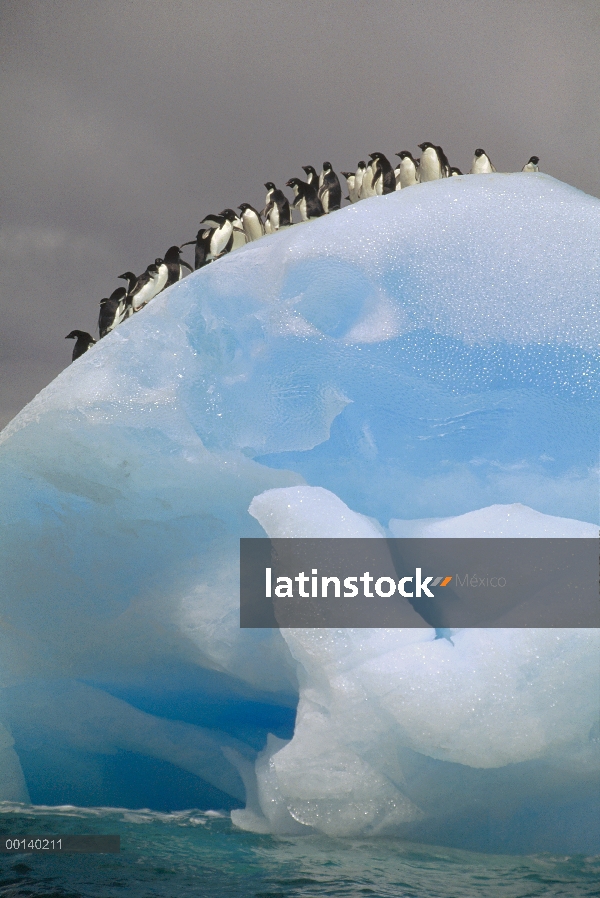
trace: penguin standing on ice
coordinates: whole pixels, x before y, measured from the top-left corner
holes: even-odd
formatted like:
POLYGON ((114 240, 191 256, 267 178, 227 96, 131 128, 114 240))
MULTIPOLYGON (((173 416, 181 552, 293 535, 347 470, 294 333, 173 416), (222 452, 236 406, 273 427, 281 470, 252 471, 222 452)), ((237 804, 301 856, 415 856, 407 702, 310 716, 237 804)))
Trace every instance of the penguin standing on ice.
POLYGON ((181 250, 179 246, 175 245, 169 248, 165 254, 164 260, 168 269, 168 275, 165 287, 169 287, 183 278, 183 267, 186 267, 191 272, 193 270, 189 264, 180 258, 181 250))
POLYGON ((420 160, 419 173, 421 183, 450 176, 450 166, 442 148, 429 142, 424 142, 418 146, 422 151, 422 155, 420 160))
POLYGON ((376 190, 373 183, 373 179, 375 174, 375 167, 372 159, 369 164, 365 166, 361 187, 360 196, 361 199, 365 199, 376 195, 376 190))
POLYGON ((254 241, 265 235, 264 226, 259 212, 248 203, 242 203, 238 208, 240 209, 242 226, 248 242, 254 241))
POLYGON ((127 292, 125 287, 119 287, 107 298, 100 299, 100 310, 98 322, 99 336, 102 338, 115 328, 123 319, 127 292))
POLYGON ((292 204, 293 208, 298 208, 300 212, 302 221, 306 221, 320 217, 324 215, 324 210, 321 202, 314 188, 306 182, 304 182, 297 178, 291 178, 285 185, 294 190, 295 198, 292 204))
POLYGON ((96 341, 89 333, 78 330, 72 330, 64 339, 76 339, 72 354, 72 361, 74 361, 85 353, 91 345, 95 345, 96 341))
MULTIPOLYGON (((137 277, 135 283, 128 293, 128 302, 132 309, 133 313, 140 311, 142 307, 157 295, 158 289, 157 289, 159 273, 159 269, 156 263, 151 263, 143 274, 137 277)), ((119 277, 125 277, 124 274, 119 277)))
POLYGON ((419 183, 420 178, 419 175, 420 160, 415 159, 409 151, 402 151, 396 154, 400 158, 399 173, 397 188, 401 189, 419 183))
POLYGON ((387 157, 382 152, 370 153, 374 172, 373 177, 373 186, 378 196, 395 192, 396 186, 394 171, 387 157))
POLYGON ((539 172, 539 157, 535 156, 532 156, 522 169, 522 172, 539 172))
POLYGON ((282 192, 276 188, 273 182, 266 182, 264 186, 267 190, 265 208, 263 211, 263 216, 265 220, 265 234, 273 233, 284 227, 291 226, 292 223, 290 205, 288 200, 282 192))
POLYGON ((337 175, 333 170, 331 163, 327 161, 323 163, 323 169, 319 179, 318 197, 326 214, 330 212, 339 210, 341 205, 341 186, 337 175))
POLYGON ((471 168, 469 174, 475 174, 494 173, 496 170, 489 158, 483 149, 479 148, 475 150, 475 152, 471 168))
POLYGON ((347 185, 348 195, 346 198, 348 200, 352 203, 356 202, 358 198, 355 187, 356 177, 354 172, 342 172, 342 175, 345 177, 347 185))
POLYGON ((243 246, 248 242, 241 218, 240 218, 234 210, 234 219, 232 220, 233 230, 233 237, 231 251, 233 251, 243 246))
POLYGON ((137 282, 137 276, 130 271, 128 271, 118 277, 126 280, 128 284, 126 298, 125 302, 124 319, 131 317, 134 311, 132 305, 131 298, 131 294, 137 282))
POLYGON ((168 268, 164 260, 158 257, 159 258, 155 258, 155 263, 157 270, 156 295, 157 295, 165 288, 169 273, 168 268))
POLYGON ((199 270, 213 260, 214 257, 211 248, 211 244, 215 231, 221 227, 223 223, 223 217, 220 215, 209 215, 200 223, 200 227, 195 239, 182 244, 181 248, 190 245, 195 245, 195 270, 199 270))
POLYGON ((363 198, 362 190, 364 179, 367 167, 365 162, 361 160, 358 164, 355 175, 354 190, 356 198, 354 201, 355 202, 363 198))
POLYGON ((306 182, 310 185, 317 191, 321 185, 319 176, 313 166, 301 166, 306 175, 306 182))

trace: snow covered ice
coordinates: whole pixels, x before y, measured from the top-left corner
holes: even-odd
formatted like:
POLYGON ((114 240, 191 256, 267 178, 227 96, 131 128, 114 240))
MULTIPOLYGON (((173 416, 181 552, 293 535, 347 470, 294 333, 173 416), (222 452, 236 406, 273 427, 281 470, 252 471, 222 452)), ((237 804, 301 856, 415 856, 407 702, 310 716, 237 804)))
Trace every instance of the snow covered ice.
POLYGON ((0 434, 1 607, 0 798, 41 803, 228 808, 238 826, 276 833, 318 831, 333 835, 396 833, 409 838, 497 850, 598 851, 598 632, 594 630, 462 630, 453 634, 454 647, 426 626, 400 630, 239 630, 238 549, 241 536, 597 536, 600 202, 543 174, 498 174, 448 179, 371 199, 249 245, 176 284, 64 371, 0 434))

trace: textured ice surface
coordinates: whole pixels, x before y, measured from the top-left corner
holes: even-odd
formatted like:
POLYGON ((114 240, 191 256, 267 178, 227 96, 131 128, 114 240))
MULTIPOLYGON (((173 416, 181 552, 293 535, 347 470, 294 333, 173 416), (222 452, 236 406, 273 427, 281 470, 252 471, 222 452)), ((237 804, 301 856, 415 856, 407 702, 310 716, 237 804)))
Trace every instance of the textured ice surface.
POLYGON ((397 631, 240 631, 238 624, 238 539, 278 528, 288 535, 381 535, 405 527, 437 535, 540 535, 587 535, 585 521, 597 521, 598 370, 600 271, 600 202, 543 174, 453 178, 367 201, 248 246, 183 280, 113 332, 57 378, 0 434, 0 677, 0 795, 11 800, 29 795, 36 802, 172 807, 240 807, 239 824, 278 831, 307 826, 341 834, 394 830, 415 837, 475 846, 482 827, 496 826, 497 844, 517 850, 566 846, 600 844, 595 820, 593 755, 599 740, 593 700, 595 633, 582 631, 460 631, 453 647, 426 628, 397 631), (289 508, 272 502, 283 490, 289 508))

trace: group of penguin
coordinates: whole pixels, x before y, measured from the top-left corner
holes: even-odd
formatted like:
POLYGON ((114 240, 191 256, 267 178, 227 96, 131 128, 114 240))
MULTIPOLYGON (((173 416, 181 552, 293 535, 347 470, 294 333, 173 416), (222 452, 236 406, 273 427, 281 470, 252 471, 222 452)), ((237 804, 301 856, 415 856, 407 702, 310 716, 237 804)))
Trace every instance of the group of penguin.
MULTIPOLYGON (((267 191, 265 207, 261 213, 247 203, 239 205, 240 214, 229 208, 216 215, 207 216, 201 223, 195 239, 169 248, 163 258, 156 258, 139 277, 130 271, 118 276, 128 284, 118 288, 109 297, 101 299, 98 327, 100 339, 142 308, 163 290, 180 280, 184 275, 183 269, 197 270, 235 249, 293 224, 293 209, 297 209, 303 222, 315 219, 341 208, 342 190, 339 179, 329 162, 325 162, 319 175, 312 166, 302 166, 307 179, 292 178, 285 183, 295 193, 292 202, 271 181, 264 183, 267 191), (181 258, 181 250, 188 245, 195 245, 194 269, 181 258)), ((370 153, 369 162, 360 161, 355 172, 342 172, 348 191, 347 200, 351 203, 373 196, 388 194, 420 183, 464 174, 457 167, 451 167, 442 148, 429 142, 419 144, 421 158, 414 158, 408 150, 397 153, 400 161, 394 168, 383 152, 370 153)), ((85 353, 96 341, 89 333, 74 329, 65 339, 76 339, 72 355, 73 361, 85 353)), ((496 171, 484 149, 476 149, 469 174, 484 174, 496 171)), ((539 169, 539 158, 532 155, 521 171, 536 173, 539 169)))

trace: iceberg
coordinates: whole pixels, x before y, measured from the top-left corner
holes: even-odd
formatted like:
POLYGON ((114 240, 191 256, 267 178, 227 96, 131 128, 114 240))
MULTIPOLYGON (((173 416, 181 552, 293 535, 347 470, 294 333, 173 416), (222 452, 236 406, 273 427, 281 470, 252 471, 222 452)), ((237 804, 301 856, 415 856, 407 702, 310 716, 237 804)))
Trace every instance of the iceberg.
POLYGON ((597 537, 600 202, 544 174, 516 174, 455 177, 370 199, 247 245, 170 288, 77 360, 31 402, 0 434, 0 671, 0 801, 226 809, 238 827, 272 833, 321 832, 332 836, 388 834, 484 850, 599 850, 598 630, 470 629, 436 641, 429 625, 391 630, 242 630, 239 626, 239 538, 264 536, 442 536, 597 537))

